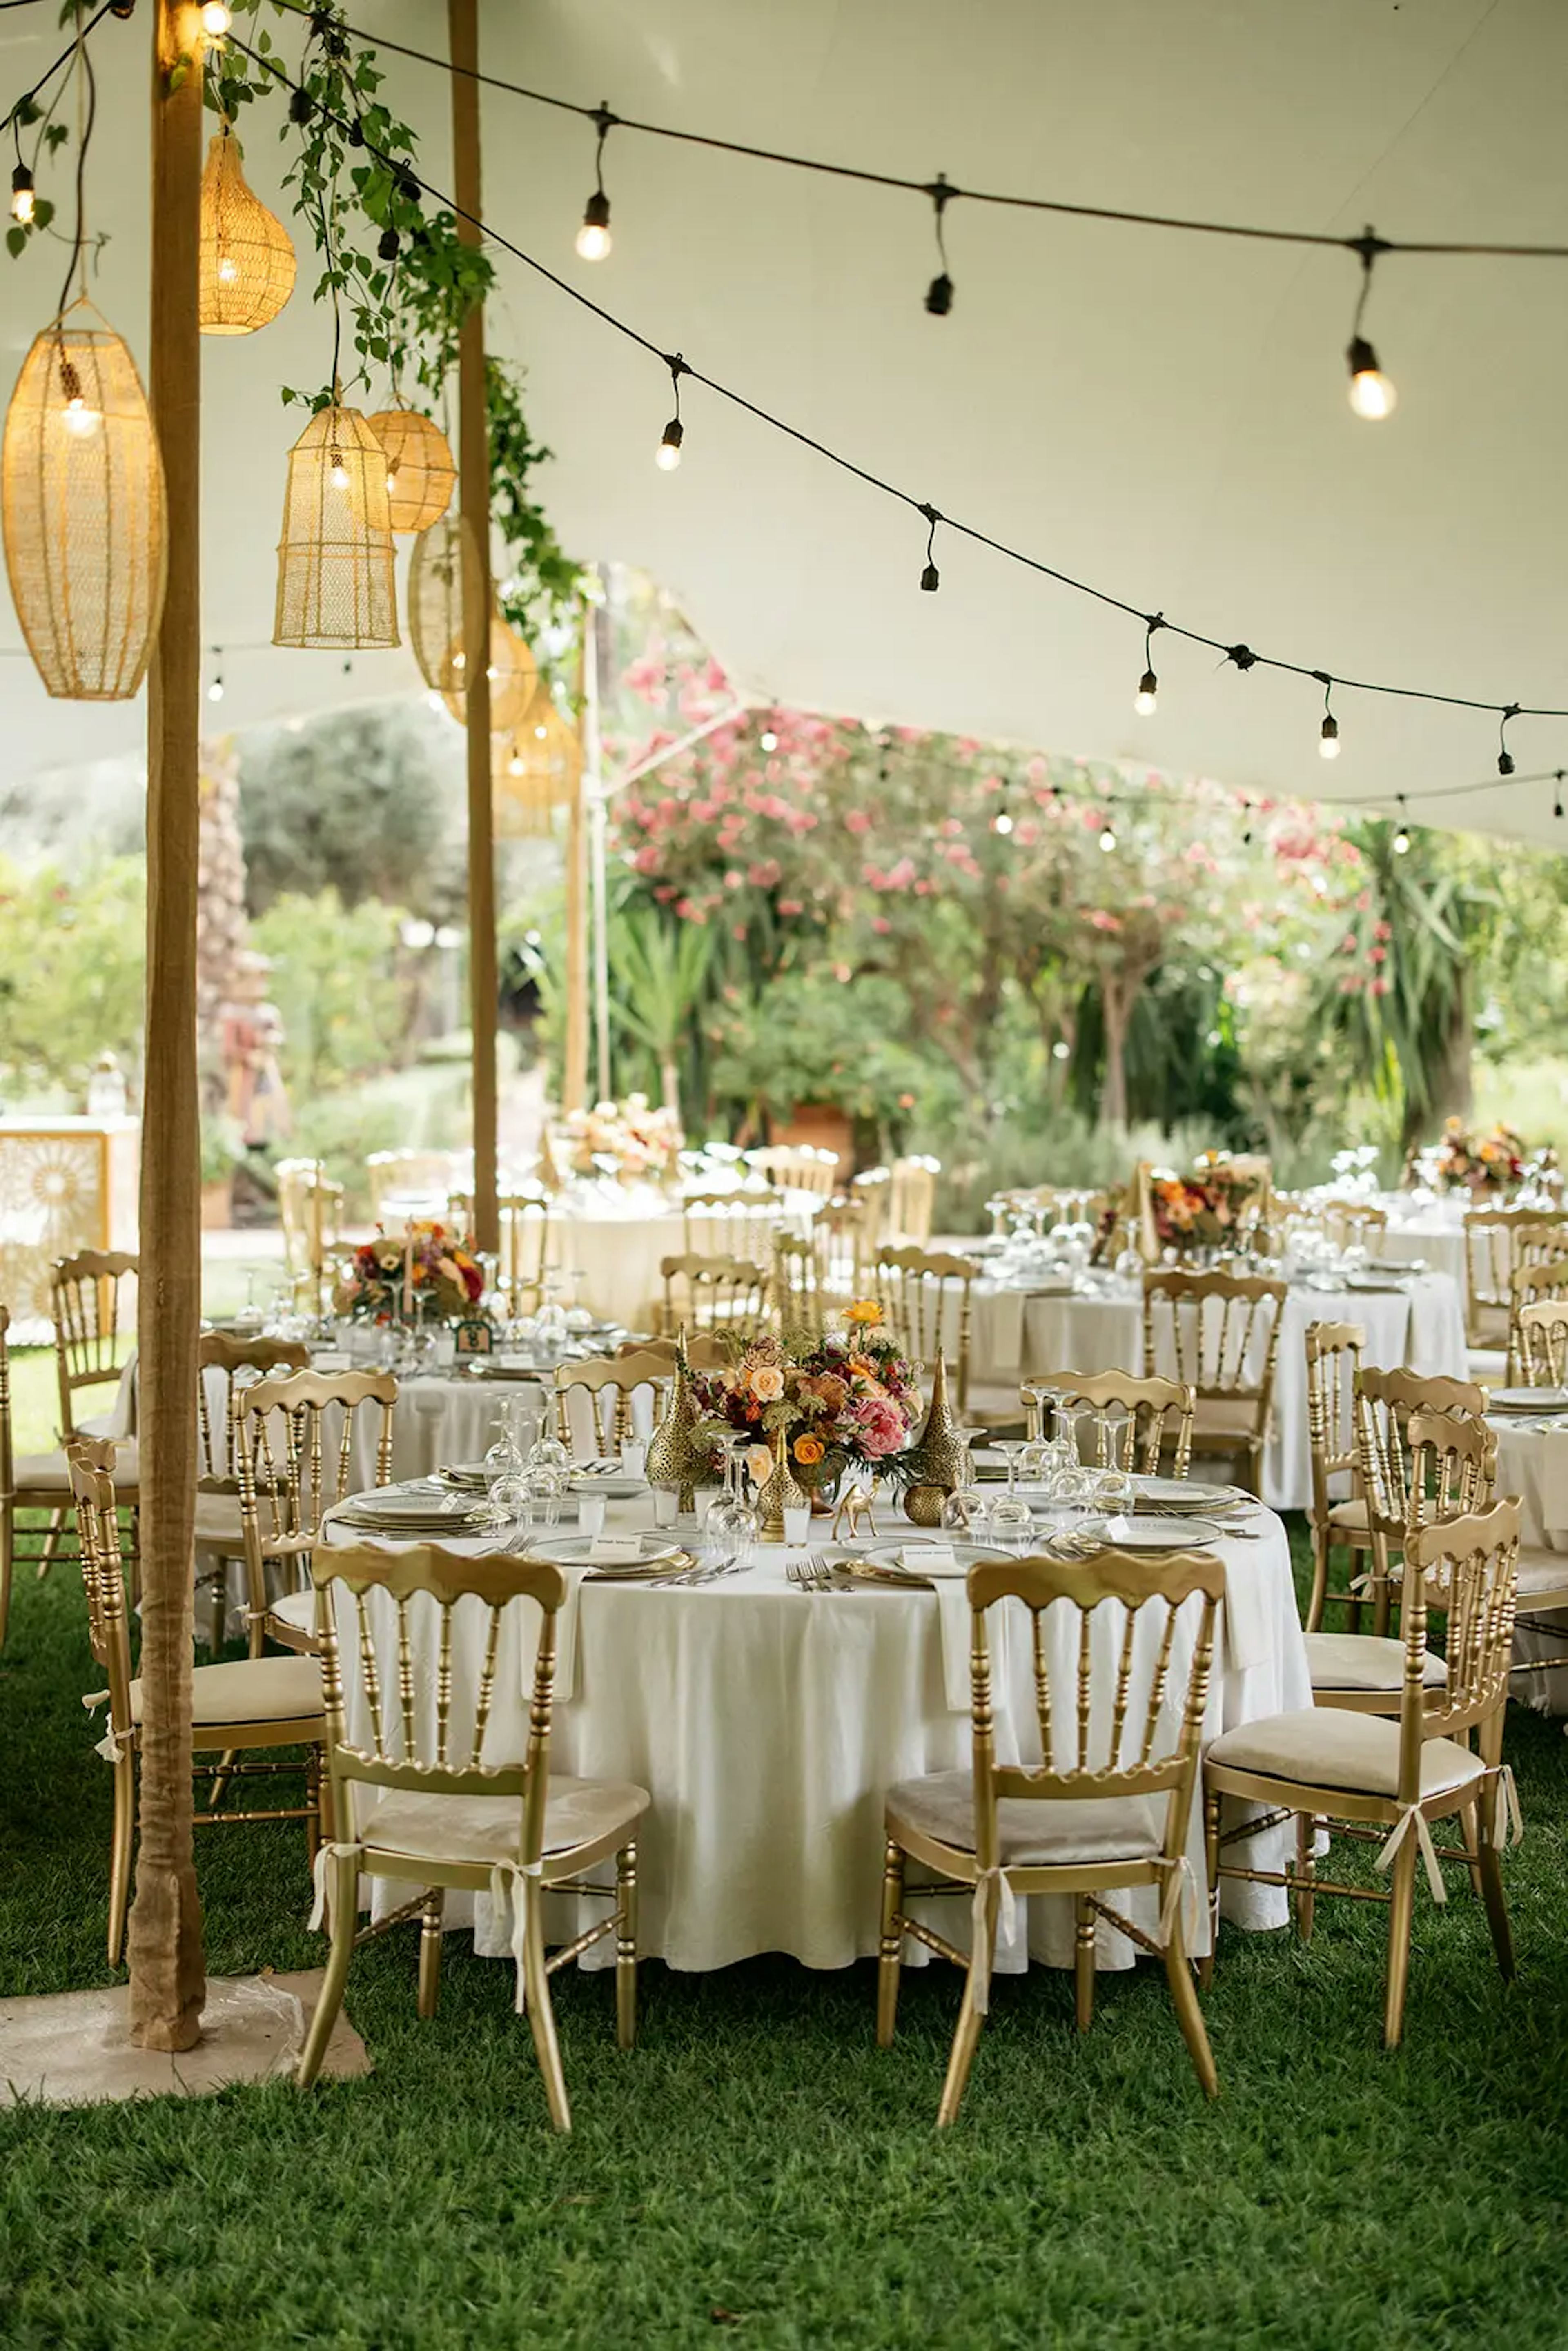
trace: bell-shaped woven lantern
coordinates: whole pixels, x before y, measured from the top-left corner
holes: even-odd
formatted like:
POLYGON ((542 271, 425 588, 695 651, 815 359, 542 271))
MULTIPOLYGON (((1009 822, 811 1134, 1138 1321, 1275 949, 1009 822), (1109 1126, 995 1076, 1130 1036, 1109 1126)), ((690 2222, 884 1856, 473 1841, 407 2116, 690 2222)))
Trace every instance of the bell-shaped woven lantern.
POLYGON ((432 419, 414 410, 400 407, 371 416, 368 423, 385 452, 392 526, 395 533, 419 533, 426 530, 447 511, 456 479, 456 463, 444 432, 432 419))
POLYGON ((162 615, 166 575, 166 505, 162 455, 141 380, 129 348, 82 298, 33 340, 6 411, 0 469, 5 558, 15 607, 30 653, 50 695, 86 700, 131 698, 141 684, 162 615))
POLYGON ((229 336, 253 332, 269 324, 287 304, 296 281, 296 254, 285 225, 253 194, 245 179, 238 144, 226 123, 211 141, 201 187, 199 320, 203 333, 229 336))
POLYGON ((274 643, 281 647, 371 650, 398 645, 393 544, 389 517, 384 455, 362 413, 334 404, 317 413, 291 451, 279 549, 274 643))
MULTIPOLYGON (((463 644, 466 587, 471 584, 476 601, 483 591, 483 575, 472 527, 461 514, 449 512, 420 535, 412 555, 407 585, 407 619, 411 644, 426 685, 444 696, 460 695, 464 674, 463 644)), ((460 699, 455 715, 463 716, 460 699)))
POLYGON ((580 737, 561 716, 542 684, 523 726, 499 746, 494 768, 495 828, 498 838, 516 838, 549 833, 556 810, 570 802, 582 763, 580 737))
MULTIPOLYGON (((490 734, 509 734, 521 725, 535 699, 538 676, 532 653, 497 609, 492 606, 489 653, 490 734)), ((450 685, 444 690, 444 700, 454 716, 463 722, 466 716, 466 653, 460 635, 449 653, 450 685)))

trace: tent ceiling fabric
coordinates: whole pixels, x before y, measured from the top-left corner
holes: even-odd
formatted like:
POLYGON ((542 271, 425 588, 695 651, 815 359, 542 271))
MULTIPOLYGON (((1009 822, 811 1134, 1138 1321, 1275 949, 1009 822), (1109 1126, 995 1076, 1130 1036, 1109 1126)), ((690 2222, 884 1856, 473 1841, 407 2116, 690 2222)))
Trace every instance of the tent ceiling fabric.
MULTIPOLYGON (((485 208, 497 226, 656 342, 934 505, 1149 610, 1324 669, 1487 698, 1568 704, 1561 578, 1562 479, 1550 466, 1568 353, 1568 263, 1393 256, 1378 267, 1366 326, 1401 396, 1394 420, 1369 427, 1348 410, 1343 357, 1359 273, 1353 256, 952 206, 946 222, 955 308, 940 321, 922 307, 936 266, 930 209, 921 200, 613 131, 604 156, 615 250, 591 266, 571 247, 593 172, 592 127, 495 91, 485 93, 485 208)), ((482 0, 486 68, 592 105, 871 167, 1019 192, 1350 234, 1565 242, 1558 115, 1568 64, 1568 9, 1542 0, 1102 0, 1093 9, 900 0, 482 0)), ((939 532, 940 594, 919 592, 925 531, 915 516, 689 384, 684 465, 667 476, 651 461, 670 402, 666 371, 504 254, 488 340, 528 365, 530 423, 557 455, 538 478, 563 544, 641 565, 672 587, 740 685, 793 705, 1217 776, 1239 789, 1383 802, 1404 791, 1416 817, 1552 840, 1551 784, 1464 792, 1495 776, 1496 723, 1485 715, 1336 694, 1344 755, 1330 771, 1317 756, 1320 689, 1156 638, 1157 716, 1133 716, 1144 642, 1139 625, 939 532)), ((322 380, 330 334, 304 252, 297 297, 265 335, 205 346, 205 636, 230 648, 268 638, 286 453, 299 426, 277 389, 322 380)), ((144 26, 107 21, 93 39, 128 53, 105 89, 89 202, 113 230, 95 298, 144 356, 147 232, 113 192, 145 187, 144 26)), ((229 653, 225 725, 408 690, 417 682, 407 653, 229 653)), ((13 773, 138 747, 140 710, 51 705, 21 660, 0 668, 13 773)), ((419 128, 429 178, 449 184, 448 84, 425 67, 388 59, 392 101, 419 128)), ((48 315, 58 263, 47 242, 0 275, 11 365, 48 315)), ((6 90, 30 78, 59 36, 47 6, 0 19, 6 90)), ((357 0, 364 28, 439 48, 445 17, 429 0, 357 0)), ((283 214, 275 106, 245 124, 250 183, 283 214)), ((1511 728, 1521 774, 1568 764, 1568 720, 1511 728)))

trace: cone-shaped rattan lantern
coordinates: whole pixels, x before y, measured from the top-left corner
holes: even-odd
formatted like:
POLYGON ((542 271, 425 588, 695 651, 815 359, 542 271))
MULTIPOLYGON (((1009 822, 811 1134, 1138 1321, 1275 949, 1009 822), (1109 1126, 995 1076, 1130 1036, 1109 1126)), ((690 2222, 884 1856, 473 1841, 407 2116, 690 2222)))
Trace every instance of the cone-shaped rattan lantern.
POLYGON ((254 332, 272 322, 287 301, 296 280, 296 256, 286 227, 250 190, 245 179, 238 144, 227 125, 211 141, 201 187, 199 320, 203 333, 230 336, 254 332))
POLYGON ((550 831, 555 811, 571 801, 581 764, 580 743, 542 686, 522 726, 499 745, 494 768, 495 828, 498 838, 517 838, 545 834, 550 831))
POLYGON ((461 693, 464 671, 463 653, 465 583, 471 584, 476 601, 482 592, 482 572, 472 527, 461 514, 449 512, 419 536, 412 554, 407 586, 407 616, 410 642, 426 685, 445 696, 461 693))
MULTIPOLYGON (((498 610, 492 607, 489 654, 490 731, 494 735, 509 734, 521 725, 534 701, 538 684, 537 667, 530 651, 498 610)), ((448 708, 460 722, 466 718, 466 654, 460 636, 449 653, 448 667, 452 682, 443 694, 448 708)))
POLYGON ((35 340, 22 368, 6 413, 0 465, 5 558, 13 599, 29 652, 50 695, 82 700, 131 698, 141 684, 162 614, 166 569, 166 507, 162 457, 143 388, 128 346, 83 298, 35 340))
POLYGON ((280 545, 274 641, 279 646, 343 650, 392 647, 398 644, 393 543, 390 523, 384 453, 364 417, 355 410, 333 405, 317 413, 290 452, 280 545))
POLYGON ((395 533, 419 533, 426 530, 447 511, 456 479, 456 463, 444 432, 430 418, 416 411, 400 407, 371 416, 368 423, 385 451, 392 528, 395 533))

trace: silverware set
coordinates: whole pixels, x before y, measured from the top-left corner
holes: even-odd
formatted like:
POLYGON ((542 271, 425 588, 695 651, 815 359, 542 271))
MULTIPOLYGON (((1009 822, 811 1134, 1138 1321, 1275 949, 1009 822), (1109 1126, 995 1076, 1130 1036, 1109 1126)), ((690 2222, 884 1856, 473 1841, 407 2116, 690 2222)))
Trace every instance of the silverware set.
POLYGON ((789 1583, 802 1593, 839 1593, 854 1591, 855 1587, 837 1581, 824 1555, 814 1552, 804 1558, 786 1561, 786 1573, 789 1583))

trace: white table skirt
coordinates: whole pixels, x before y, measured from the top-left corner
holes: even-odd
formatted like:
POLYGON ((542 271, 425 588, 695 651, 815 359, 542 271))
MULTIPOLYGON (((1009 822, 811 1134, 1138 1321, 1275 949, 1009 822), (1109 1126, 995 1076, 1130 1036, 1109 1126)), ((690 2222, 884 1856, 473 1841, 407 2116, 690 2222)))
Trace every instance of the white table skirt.
MULTIPOLYGON (((785 1952, 810 1967, 840 1967, 876 1952, 885 1792, 897 1779, 968 1764, 969 1716, 949 1703, 936 1594, 891 1591, 804 1596, 785 1580, 783 1550, 774 1548, 741 1576, 684 1590, 588 1582, 580 1590, 570 1687, 557 1705, 551 1761, 558 1771, 641 1783, 653 1799, 640 1839, 641 1947, 681 1970, 714 1970, 762 1953, 785 1952)), ((1257 1540, 1220 1544, 1236 1598, 1210 1692, 1207 1735, 1312 1700, 1283 1528, 1265 1517, 1257 1540)), ((509 1617, 486 1758, 520 1755, 526 1742, 532 1607, 523 1603, 509 1617)), ((996 1665, 999 1751, 1038 1761, 1029 1639, 1021 1625, 1009 1634, 996 1665)), ((1051 1965, 1071 1963, 1071 1904, 1031 1901, 1027 1948, 1051 1965)), ((1249 1928, 1283 1924, 1283 1897, 1277 1890, 1235 1882, 1224 1888, 1225 1915, 1249 1928)), ((449 1924, 475 1924, 476 1949, 501 1957, 508 1947, 486 1897, 448 1896, 449 1924)), ((421 1719, 434 1719, 434 1614, 413 1634, 421 1719)), ((455 1626, 455 1687, 471 1694, 481 1616, 455 1626)), ((1195 1802, 1189 1855, 1200 1896, 1197 1949, 1207 1949, 1200 1805, 1195 1802)), ((367 1733, 354 1642, 344 1645, 351 1738, 367 1733)), ((573 1898, 554 1896, 546 1913, 550 1938, 566 1938, 586 1922, 573 1898)), ((1129 1966, 1134 1948, 1101 1924, 1100 1964, 1129 1966)), ((967 1940, 967 1912, 949 1900, 930 1914, 954 1939, 967 1940)), ((1279 1866, 1289 1831, 1258 1839, 1258 1866, 1279 1866)), ((1130 1896, 1129 1913, 1148 1932, 1155 1924, 1154 1896, 1130 1896)), ((998 1956, 1004 1970, 1027 1964, 1022 1935, 998 1956)), ((611 1521, 644 1521, 643 1504, 612 1507, 611 1521)), ((1106 1689, 1116 1667, 1109 1641, 1095 1660, 1106 1689)), ((391 1609, 378 1622, 378 1645, 392 1654, 391 1609)), ((454 1708, 455 1737, 473 1722, 454 1708)), ((387 1882, 383 1907, 401 1897, 387 1882)))
MULTIPOLYGON (((552 1206, 548 1219, 547 1263, 557 1270, 576 1269, 581 1277, 578 1301, 603 1318, 630 1330, 653 1330, 664 1296, 661 1259, 685 1252, 686 1228, 683 1208, 675 1205, 618 1216, 586 1207, 552 1206)), ((790 1188, 778 1195, 779 1221, 796 1233, 809 1234, 811 1217, 821 1203, 810 1195, 790 1188)), ((694 1220, 693 1241, 699 1253, 717 1253, 719 1242, 705 1243, 700 1215, 694 1220)), ((757 1243, 766 1268, 771 1260, 767 1226, 757 1243)), ((653 1198, 652 1187, 642 1186, 635 1196, 653 1198)))
MULTIPOLYGON (((1277 1363, 1273 1437, 1265 1457, 1263 1499, 1275 1510, 1305 1510, 1312 1499, 1304 1343, 1307 1326, 1317 1321, 1355 1322, 1366 1331, 1365 1363, 1381 1369, 1406 1365, 1425 1375, 1466 1376, 1467 1353, 1461 1293, 1448 1276, 1433 1272, 1416 1277, 1406 1290, 1382 1291, 1321 1290, 1294 1284, 1286 1296, 1277 1363)), ((971 1386, 999 1387, 1053 1373, 1143 1369, 1144 1355, 1142 1299, 1089 1294, 1009 1293, 977 1282, 973 1294, 971 1386), (986 1352, 999 1343, 1003 1362, 986 1352)), ((1156 1370, 1174 1373, 1174 1353, 1156 1327, 1156 1370)))
MULTIPOLYGON (((1568 1553, 1568 1426, 1548 1430, 1521 1428, 1510 1416, 1497 1415, 1489 1423, 1499 1439, 1497 1493, 1519 1498, 1521 1504, 1521 1546, 1568 1553)), ((1548 1611, 1516 1629, 1515 1656, 1518 1663, 1568 1659, 1568 1611, 1548 1611)), ((1518 1678, 1512 1695, 1543 1712, 1568 1713, 1568 1664, 1560 1664, 1556 1671, 1518 1678)))

